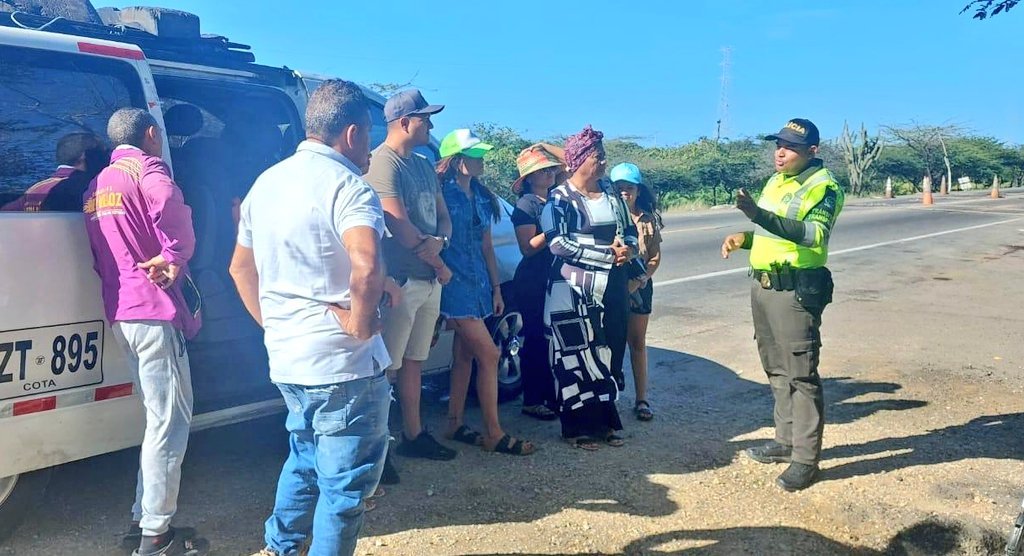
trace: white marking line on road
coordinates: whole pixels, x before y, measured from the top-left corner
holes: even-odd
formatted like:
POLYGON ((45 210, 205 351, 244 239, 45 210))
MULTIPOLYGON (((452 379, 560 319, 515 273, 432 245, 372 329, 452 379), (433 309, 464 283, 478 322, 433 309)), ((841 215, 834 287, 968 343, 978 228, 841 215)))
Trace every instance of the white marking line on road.
POLYGON ((935 211, 958 213, 984 214, 1014 216, 1024 215, 1024 209, 1019 210, 999 211, 976 210, 972 209, 950 208, 940 208, 921 206, 911 208, 914 210, 935 211))
MULTIPOLYGON (((1020 221, 1023 217, 1004 220, 948 230, 871 244, 831 252, 829 256, 834 256, 882 247, 922 240, 949 234, 963 232, 1020 221)), ((728 275, 748 272, 748 267, 742 267, 697 275, 655 282, 654 287, 660 287, 724 276, 728 275)))
POLYGON ((724 225, 707 226, 701 227, 684 228, 668 230, 662 230, 661 233, 662 235, 674 233, 700 231, 713 230, 728 227, 729 225, 722 224, 724 225))

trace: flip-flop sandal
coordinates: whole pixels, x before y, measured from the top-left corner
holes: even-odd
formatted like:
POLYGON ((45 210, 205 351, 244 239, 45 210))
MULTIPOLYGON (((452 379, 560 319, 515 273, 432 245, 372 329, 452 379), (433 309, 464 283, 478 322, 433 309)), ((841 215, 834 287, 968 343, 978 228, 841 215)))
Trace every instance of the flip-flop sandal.
POLYGON ((613 433, 609 433, 605 438, 605 443, 613 447, 622 447, 625 443, 625 439, 613 433))
POLYGON ((551 421, 557 419, 558 415, 553 411, 544 405, 540 403, 539 405, 529 406, 524 406, 521 411, 522 414, 542 421, 551 421))
MULTIPOLYGON (((200 538, 195 536, 195 530, 191 528, 169 528, 174 534, 170 543, 160 551, 153 553, 147 552, 144 556, 204 556, 208 554, 210 545, 206 539, 200 538)), ((133 552, 133 556, 141 556, 139 550, 137 549, 133 552)))
POLYGON ((640 421, 650 421, 653 419, 654 415, 649 403, 645 400, 638 400, 634 407, 634 411, 636 418, 640 421))
POLYGON ((364 508, 364 512, 370 512, 374 511, 377 507, 377 502, 372 498, 367 498, 363 499, 364 508))
POLYGON ((484 445, 483 449, 487 451, 512 455, 524 456, 533 454, 537 449, 530 442, 520 439, 516 439, 513 443, 513 437, 507 434, 505 434, 492 449, 488 449, 484 445))
POLYGON ((483 446, 483 435, 480 433, 471 429, 467 425, 462 425, 452 433, 452 435, 447 437, 448 439, 474 446, 483 446))
POLYGON ((600 445, 598 441, 590 437, 582 436, 583 437, 570 438, 566 439, 567 442, 571 447, 581 449, 587 451, 596 451, 600 449, 600 445))

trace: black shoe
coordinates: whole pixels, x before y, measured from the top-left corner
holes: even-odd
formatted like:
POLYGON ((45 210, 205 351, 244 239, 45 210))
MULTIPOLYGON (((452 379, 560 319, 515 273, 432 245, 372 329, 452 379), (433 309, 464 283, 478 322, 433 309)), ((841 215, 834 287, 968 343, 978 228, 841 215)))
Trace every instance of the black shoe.
POLYGON ((760 463, 789 463, 791 460, 792 448, 774 441, 774 440, 765 445, 746 449, 744 453, 750 458, 760 463))
POLYGON ((190 528, 178 528, 170 527, 167 534, 155 537, 143 536, 139 548, 133 552, 133 556, 205 556, 209 551, 209 542, 205 539, 196 536, 195 530, 190 528))
POLYGON ((400 483, 400 478, 398 473, 391 460, 390 451, 385 457, 382 474, 380 479, 380 483, 386 485, 395 485, 400 483))
POLYGON ((792 462, 788 468, 777 478, 776 484, 785 491, 792 492, 798 491, 806 488, 813 483, 818 471, 817 465, 810 465, 797 462, 792 462))
POLYGON ((410 440, 402 433, 402 441, 394 451, 398 454, 407 457, 446 461, 454 459, 457 455, 456 451, 446 447, 438 442, 424 429, 414 440, 410 440))
POLYGON ((132 521, 127 531, 122 538, 121 545, 126 552, 130 554, 140 545, 143 533, 138 521, 132 521))

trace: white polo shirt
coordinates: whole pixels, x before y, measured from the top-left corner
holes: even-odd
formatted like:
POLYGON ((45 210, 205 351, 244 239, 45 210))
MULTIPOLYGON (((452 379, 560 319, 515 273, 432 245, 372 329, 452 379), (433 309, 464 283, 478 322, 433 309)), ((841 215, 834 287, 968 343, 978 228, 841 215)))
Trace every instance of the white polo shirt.
POLYGON ((371 226, 380 237, 384 230, 384 216, 378 196, 360 176, 359 169, 345 157, 324 144, 304 140, 295 154, 270 168, 259 177, 241 205, 238 243, 253 250, 259 278, 259 297, 272 382, 311 386, 338 383, 372 376, 391 364, 380 334, 363 342, 345 333, 327 306, 333 303, 349 308, 351 262, 342 242, 342 233, 356 226, 371 226))

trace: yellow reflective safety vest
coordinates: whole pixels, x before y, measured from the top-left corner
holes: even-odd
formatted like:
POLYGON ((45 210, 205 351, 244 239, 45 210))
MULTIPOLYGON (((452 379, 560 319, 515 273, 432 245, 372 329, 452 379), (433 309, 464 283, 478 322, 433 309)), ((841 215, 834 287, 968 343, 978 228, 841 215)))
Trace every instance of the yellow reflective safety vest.
POLYGON ((789 262, 793 268, 817 268, 825 266, 828 256, 828 238, 844 203, 844 194, 830 171, 822 166, 808 175, 806 170, 802 175, 790 176, 777 173, 769 179, 760 196, 757 206, 783 218, 804 221, 806 228, 804 241, 796 242, 778 236, 758 226, 755 229, 750 255, 751 268, 770 271, 771 264, 789 262))

